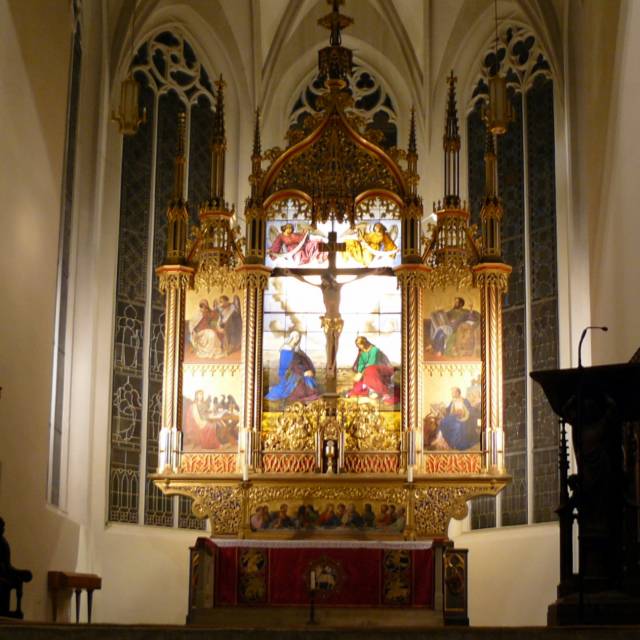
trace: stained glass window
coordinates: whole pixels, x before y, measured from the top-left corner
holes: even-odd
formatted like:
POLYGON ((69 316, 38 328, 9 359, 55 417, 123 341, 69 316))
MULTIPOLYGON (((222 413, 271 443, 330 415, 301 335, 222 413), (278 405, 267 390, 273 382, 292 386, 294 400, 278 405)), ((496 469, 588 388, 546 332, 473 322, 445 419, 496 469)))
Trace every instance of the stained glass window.
MULTIPOLYGON (((360 117, 364 117, 370 130, 379 138, 377 142, 384 148, 396 147, 397 143, 397 118, 393 100, 375 74, 361 65, 355 65, 353 73, 348 79, 348 89, 354 100, 355 113, 360 117)), ((305 118, 319 111, 318 99, 326 92, 323 76, 315 75, 301 92, 293 106, 289 121, 290 128, 294 130, 302 127, 305 118)))
POLYGON ((503 257, 513 268, 503 310, 504 359, 504 415, 506 466, 514 481, 496 498, 481 498, 473 502, 471 522, 473 529, 553 520, 558 495, 557 456, 557 423, 542 393, 530 380, 529 371, 558 367, 558 325, 553 84, 549 66, 535 37, 523 28, 508 28, 503 32, 497 54, 491 50, 483 60, 482 76, 477 83, 467 121, 469 146, 469 192, 473 221, 478 223, 484 188, 483 157, 485 130, 481 115, 482 101, 487 95, 487 77, 496 70, 499 60, 502 73, 506 73, 514 117, 506 134, 498 138, 499 187, 505 210, 502 231, 503 257))
POLYGON ((132 65, 132 71, 142 86, 141 102, 147 111, 147 121, 134 136, 125 137, 123 143, 122 174, 113 361, 110 476, 109 491, 109 521, 204 529, 205 522, 194 517, 190 510, 190 501, 164 496, 146 477, 156 469, 160 426, 164 344, 164 300, 159 292, 155 269, 162 263, 166 244, 166 210, 174 188, 174 161, 177 145, 178 112, 184 110, 187 115, 188 147, 187 159, 188 197, 191 207, 192 223, 196 218, 197 206, 208 197, 211 161, 209 147, 211 138, 213 94, 209 76, 197 59, 193 49, 180 33, 164 31, 153 37, 139 48, 132 65))

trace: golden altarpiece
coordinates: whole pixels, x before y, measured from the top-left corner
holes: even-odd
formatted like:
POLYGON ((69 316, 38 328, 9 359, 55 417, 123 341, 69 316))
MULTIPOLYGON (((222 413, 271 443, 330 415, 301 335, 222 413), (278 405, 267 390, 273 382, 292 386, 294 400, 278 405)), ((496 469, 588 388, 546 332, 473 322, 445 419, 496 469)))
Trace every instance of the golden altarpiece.
POLYGON ((189 230, 184 190, 184 126, 176 162, 176 192, 168 211, 168 245, 165 263, 157 270, 166 310, 162 424, 156 485, 165 493, 192 497, 194 514, 209 519, 213 535, 244 538, 349 537, 376 539, 446 538, 449 519, 464 517, 470 497, 499 492, 510 479, 505 470, 502 410, 502 299, 511 269, 501 261, 500 230, 502 211, 496 189, 496 165, 492 134, 487 134, 486 193, 479 231, 471 226, 459 193, 459 138, 454 75, 450 75, 444 138, 445 177, 444 198, 435 208, 436 222, 423 229, 424 211, 418 188, 415 118, 412 114, 408 149, 382 148, 379 136, 359 114, 346 82, 352 68, 352 52, 341 45, 340 31, 352 21, 335 9, 319 23, 331 30, 330 45, 319 51, 319 74, 326 84, 319 111, 288 132, 288 147, 261 151, 259 112, 256 118, 245 235, 234 226, 235 214, 224 199, 225 141, 222 80, 217 83, 210 199, 199 208, 199 225, 189 230))

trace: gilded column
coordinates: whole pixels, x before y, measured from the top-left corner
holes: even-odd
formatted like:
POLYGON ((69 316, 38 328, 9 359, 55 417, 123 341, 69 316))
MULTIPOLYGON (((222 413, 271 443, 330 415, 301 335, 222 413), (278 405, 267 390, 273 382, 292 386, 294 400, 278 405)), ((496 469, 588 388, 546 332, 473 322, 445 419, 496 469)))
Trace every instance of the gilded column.
POLYGON ((184 320, 186 291, 192 282, 193 268, 186 266, 186 242, 188 227, 188 215, 187 204, 184 199, 185 151, 185 112, 179 114, 179 138, 176 162, 176 179, 174 196, 168 208, 167 247, 166 262, 156 270, 159 280, 160 291, 165 294, 165 337, 161 429, 159 435, 159 450, 158 473, 178 472, 180 466, 182 415, 182 369, 184 334, 184 320))
POLYGON ((421 310, 423 290, 427 282, 427 267, 419 264, 406 264, 399 266, 396 270, 402 297, 402 383, 402 432, 403 454, 401 462, 401 470, 407 470, 408 479, 412 480, 412 468, 416 463, 416 436, 420 423, 419 409, 420 411, 419 397, 422 344, 421 310))
POLYGON ((483 391, 482 408, 482 422, 485 428, 483 447, 485 454, 483 465, 484 469, 492 473, 505 473, 504 452, 503 388, 502 317, 503 297, 507 289, 511 267, 502 261, 501 252, 500 225, 503 214, 502 204, 497 194, 497 165, 492 134, 487 130, 487 145, 485 155, 485 168, 486 194, 481 212, 482 242, 480 261, 473 268, 475 286, 479 288, 481 295, 481 303, 482 387, 483 391))
POLYGON ((402 220, 402 264, 395 270, 401 291, 402 299, 402 347, 401 351, 402 363, 402 445, 401 470, 407 470, 407 480, 413 481, 413 468, 416 463, 416 436, 420 423, 419 408, 419 398, 422 344, 421 314, 423 289, 426 285, 428 268, 422 263, 421 250, 421 220, 423 213, 422 201, 417 194, 417 186, 418 182, 415 122, 415 114, 412 109, 409 143, 407 157, 407 182, 409 190, 401 216, 402 220))
POLYGON ((246 235, 247 243, 245 263, 239 270, 244 295, 244 318, 243 322, 245 375, 244 382, 244 410, 243 427, 247 435, 246 448, 246 457, 249 469, 261 469, 260 427, 262 414, 263 385, 262 376, 263 326, 263 312, 264 292, 267 287, 270 269, 264 265, 266 216, 261 204, 259 187, 262 176, 260 134, 260 114, 257 110, 252 157, 251 195, 246 204, 246 235))

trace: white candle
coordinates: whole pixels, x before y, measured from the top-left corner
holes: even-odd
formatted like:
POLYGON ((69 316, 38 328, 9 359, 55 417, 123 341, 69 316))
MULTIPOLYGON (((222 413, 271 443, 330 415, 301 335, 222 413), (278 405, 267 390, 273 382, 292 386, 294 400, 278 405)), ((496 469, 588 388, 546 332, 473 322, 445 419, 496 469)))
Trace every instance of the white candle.
POLYGON ((408 465, 407 470, 407 482, 412 483, 413 481, 413 467, 412 465, 408 465))
POLYGON ((245 461, 243 461, 242 470, 242 477, 244 482, 248 481, 249 473, 248 466, 245 461))
POLYGON ((314 591, 316 588, 316 578, 315 571, 312 570, 310 573, 310 590, 314 591))

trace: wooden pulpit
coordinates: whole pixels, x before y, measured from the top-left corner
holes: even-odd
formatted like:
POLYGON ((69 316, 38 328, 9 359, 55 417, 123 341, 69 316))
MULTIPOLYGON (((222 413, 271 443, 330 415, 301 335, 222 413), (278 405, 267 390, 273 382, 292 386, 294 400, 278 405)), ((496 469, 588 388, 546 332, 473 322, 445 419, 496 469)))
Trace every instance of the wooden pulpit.
POLYGON ((560 503, 557 511, 560 522, 560 583, 558 587, 558 600, 549 607, 548 624, 629 624, 640 623, 639 521, 640 477, 639 468, 638 425, 633 423, 640 420, 640 363, 624 364, 532 372, 531 377, 541 385, 553 410, 561 419, 560 466, 560 503), (565 426, 568 422, 572 427, 571 434, 577 465, 577 474, 569 475, 565 426), (579 571, 575 575, 572 566, 572 528, 575 519, 578 523, 579 571))

